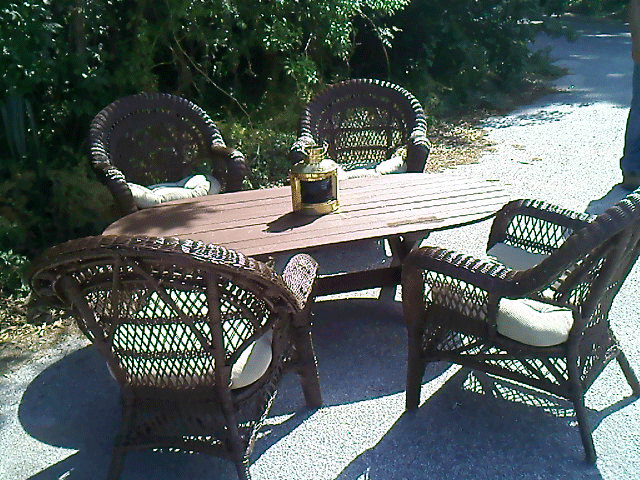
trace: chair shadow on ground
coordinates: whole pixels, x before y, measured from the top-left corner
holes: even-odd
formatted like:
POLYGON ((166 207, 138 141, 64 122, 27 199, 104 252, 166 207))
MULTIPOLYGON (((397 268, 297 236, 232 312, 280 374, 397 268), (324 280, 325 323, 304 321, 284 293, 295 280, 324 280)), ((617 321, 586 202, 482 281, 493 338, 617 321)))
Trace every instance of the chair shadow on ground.
MULTIPOLYGON (((366 406, 394 398, 397 414, 374 446, 355 455, 327 480, 477 478, 555 479, 560 478, 601 478, 599 472, 582 461, 584 453, 570 403, 561 401, 557 411, 512 400, 505 385, 489 383, 479 374, 471 378, 468 370, 461 369, 432 394, 416 412, 405 414, 396 406, 403 405, 406 369, 406 336, 400 303, 352 298, 319 302, 314 307, 314 336, 325 409, 366 406), (484 391, 502 392, 502 399, 484 391)), ((111 451, 120 421, 118 388, 102 360, 91 346, 68 355, 48 368, 32 381, 23 395, 19 411, 19 420, 27 433, 42 443, 72 450, 67 458, 32 476, 33 480, 104 478, 111 458, 111 451)), ((159 452, 140 452, 127 455, 121 479, 170 479, 215 478, 224 480, 237 478, 232 463, 211 456, 159 452)), ((284 377, 267 423, 250 459, 250 466, 261 460, 269 466, 275 455, 269 451, 315 413, 305 407, 297 376, 290 372, 284 377)), ((423 383, 435 382, 452 369, 449 364, 431 364, 423 383)), ((603 412, 590 412, 593 428, 606 414, 625 405, 623 401, 603 412)), ((326 425, 338 439, 342 425, 326 425)), ((256 480, 271 478, 261 474, 262 464, 253 472, 256 480)), ((314 457, 310 462, 322 460, 314 457)))
MULTIPOLYGON (((36 480, 105 478, 111 458, 113 445, 120 423, 120 411, 118 386, 109 374, 105 363, 96 351, 90 346, 73 352, 52 365, 32 381, 23 395, 19 409, 19 420, 24 430, 35 439, 49 445, 70 449, 68 457, 31 477, 36 480)), ((221 478, 237 479, 233 465, 207 455, 192 455, 175 453, 135 452, 126 457, 122 479, 203 478, 213 469, 221 472, 221 478)))
MULTIPOLYGON (((584 461, 585 456, 571 402, 508 382, 494 379, 485 374, 472 372, 467 368, 453 367, 458 371, 433 395, 425 400, 417 411, 405 413, 377 445, 363 453, 342 471, 336 480, 410 479, 485 479, 508 478, 546 480, 556 480, 562 478, 599 479, 603 478, 598 469, 584 461)), ((601 411, 589 410, 589 418, 593 429, 609 414, 630 404, 634 399, 628 397, 601 411)))

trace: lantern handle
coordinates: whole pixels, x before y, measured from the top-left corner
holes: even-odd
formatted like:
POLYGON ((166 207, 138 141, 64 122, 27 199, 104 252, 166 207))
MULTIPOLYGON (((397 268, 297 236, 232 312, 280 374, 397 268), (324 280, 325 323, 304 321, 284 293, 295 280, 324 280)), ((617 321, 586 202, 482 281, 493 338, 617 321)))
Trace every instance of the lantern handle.
POLYGON ((319 161, 325 157, 328 150, 328 142, 323 142, 322 146, 313 145, 309 144, 304 146, 302 150, 306 157, 310 160, 313 158, 314 160, 319 161))

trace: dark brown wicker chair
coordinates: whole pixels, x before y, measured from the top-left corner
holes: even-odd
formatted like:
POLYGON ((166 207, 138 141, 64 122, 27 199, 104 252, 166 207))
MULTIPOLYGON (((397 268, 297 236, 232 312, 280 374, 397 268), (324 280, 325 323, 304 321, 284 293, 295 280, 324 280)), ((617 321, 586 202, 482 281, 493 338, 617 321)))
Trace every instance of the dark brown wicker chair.
POLYGON ((206 112, 192 102, 174 95, 158 93, 147 94, 143 93, 118 99, 99 112, 90 123, 90 152, 92 164, 98 176, 110 190, 122 215, 138 210, 127 182, 139 184, 145 186, 166 182, 177 182, 183 178, 197 173, 212 175, 221 183, 224 191, 236 191, 241 189, 247 168, 243 154, 235 149, 227 147, 218 129, 206 112))
POLYGON ((328 148, 328 155, 346 171, 364 167, 370 167, 389 159, 399 148, 406 147, 406 167, 409 172, 424 172, 430 147, 426 134, 427 130, 425 113, 418 100, 404 88, 385 81, 365 79, 354 79, 331 85, 317 95, 306 107, 299 120, 299 135, 290 152, 290 161, 295 164, 305 156, 305 147, 326 144, 328 148))
POLYGON ((101 236, 74 240, 51 248, 35 261, 29 275, 32 291, 50 305, 69 309, 82 330, 106 359, 109 369, 120 385, 123 410, 121 431, 117 439, 109 474, 110 480, 119 477, 126 451, 154 448, 209 453, 229 458, 236 463, 239 479, 249 479, 248 461, 257 433, 267 414, 283 371, 290 366, 300 374, 303 391, 308 407, 318 407, 322 402, 310 330, 310 315, 317 264, 309 255, 300 254, 292 257, 280 277, 269 266, 219 246, 189 241, 144 237, 138 238, 101 236))
POLYGON ((526 262, 538 258, 524 269, 513 269, 496 260, 480 259, 435 247, 422 247, 410 253, 403 264, 402 287, 403 306, 408 330, 407 410, 416 409, 419 403, 420 387, 427 362, 444 360, 547 392, 573 402, 588 462, 594 462, 596 455, 584 401, 584 394, 611 359, 617 360, 635 396, 640 395, 640 385, 611 330, 608 319, 611 304, 639 254, 640 224, 640 194, 633 193, 597 217, 571 212, 538 201, 522 200, 509 203, 498 214, 493 224, 488 247, 494 252, 497 246, 520 250, 526 262))

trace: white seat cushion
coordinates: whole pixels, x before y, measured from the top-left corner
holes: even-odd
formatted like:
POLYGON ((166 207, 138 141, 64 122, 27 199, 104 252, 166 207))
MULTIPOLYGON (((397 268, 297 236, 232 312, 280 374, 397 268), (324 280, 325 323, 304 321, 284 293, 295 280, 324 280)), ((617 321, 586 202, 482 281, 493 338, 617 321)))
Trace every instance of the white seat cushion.
POLYGON ((379 174, 403 173, 407 171, 406 158, 406 147, 401 147, 388 159, 380 163, 375 167, 375 171, 379 174))
POLYGON ((232 367, 231 378, 231 388, 236 389, 244 387, 253 383, 259 379, 264 375, 272 361, 272 330, 271 329, 246 348, 232 367))
POLYGON ((353 178, 371 177, 380 176, 373 168, 358 168, 351 170, 345 170, 340 166, 338 166, 337 171, 337 177, 339 181, 341 180, 353 178))
POLYGON ((543 347, 558 345, 566 341, 573 324, 573 317, 570 309, 547 304, 529 299, 502 299, 499 304, 496 320, 497 331, 504 336, 528 345, 543 347))
POLYGON ((337 174, 339 180, 351 178, 356 178, 377 176, 395 173, 403 173, 407 171, 406 158, 406 147, 400 147, 394 152, 390 158, 381 162, 377 165, 373 164, 368 167, 357 168, 352 170, 344 170, 339 164, 337 174))
MULTIPOLYGON (((131 355, 122 359, 124 370, 153 373, 132 375, 131 381, 135 384, 151 386, 162 386, 167 384, 180 385, 185 387, 214 382, 213 375, 215 367, 214 359, 206 354, 195 355, 189 360, 171 358, 170 351, 184 352, 193 350, 198 341, 195 336, 185 335, 184 329, 191 328, 184 325, 168 325, 164 324, 139 326, 134 324, 121 324, 114 333, 113 340, 114 346, 126 347, 124 343, 133 329, 164 329, 173 335, 161 335, 168 339, 164 344, 146 345, 143 353, 159 355, 155 358, 131 355), (182 344, 176 344, 172 338, 182 338, 182 344), (168 329, 178 329, 173 332, 168 329), (168 355, 163 357, 163 353, 168 355)), ((262 377, 268 369, 272 360, 272 330, 269 330, 255 341, 248 345, 232 366, 230 382, 231 389, 237 389, 250 385, 262 377)), ((142 337, 147 338, 154 336, 150 332, 142 337)), ((143 352, 139 344, 138 351, 143 352)))
POLYGON ((497 243, 487 251, 487 254, 509 268, 516 270, 526 270, 535 266, 548 257, 546 254, 542 254, 532 253, 514 246, 502 243, 497 243))
POLYGON ((213 177, 202 175, 194 175, 183 179, 177 182, 165 183, 154 185, 147 187, 132 183, 128 183, 135 202, 139 209, 146 208, 163 203, 168 201, 189 198, 193 198, 201 196, 220 193, 222 187, 219 181, 213 177))

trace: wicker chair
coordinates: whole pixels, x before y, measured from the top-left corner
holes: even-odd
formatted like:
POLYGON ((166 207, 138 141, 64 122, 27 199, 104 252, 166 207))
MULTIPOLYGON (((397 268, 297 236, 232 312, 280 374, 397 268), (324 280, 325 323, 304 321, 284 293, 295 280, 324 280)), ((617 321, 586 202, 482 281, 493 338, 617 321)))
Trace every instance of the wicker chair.
POLYGON ((631 194, 597 217, 571 212, 538 201, 522 200, 509 203, 498 214, 493 224, 488 244, 489 252, 505 260, 480 259, 435 247, 422 247, 414 250, 404 261, 402 276, 403 307, 408 330, 407 410, 416 409, 419 403, 420 388, 427 361, 448 361, 538 389, 569 400, 573 403, 587 459, 594 463, 596 455, 584 401, 584 394, 611 359, 617 360, 635 396, 640 395, 640 385, 611 330, 608 319, 611 304, 639 254, 640 224, 640 192, 631 194))
POLYGON ((113 237, 101 236, 74 240, 51 248, 33 263, 29 276, 33 292, 48 304, 70 310, 82 330, 106 359, 110 371, 120 385, 123 414, 108 478, 119 478, 125 452, 150 448, 162 448, 192 452, 204 452, 228 458, 235 462, 239 479, 249 479, 248 460, 259 429, 267 414, 284 368, 294 368, 301 377, 302 387, 308 407, 318 407, 322 402, 310 330, 310 315, 317 264, 309 255, 300 254, 292 257, 280 277, 269 266, 219 246, 189 241, 144 237, 113 237))
POLYGON ((166 182, 175 182, 196 173, 213 175, 221 184, 224 191, 236 191, 241 189, 247 168, 242 153, 226 146, 218 129, 204 110, 186 99, 168 94, 155 93, 133 95, 116 100, 98 113, 91 122, 90 133, 90 152, 92 165, 98 176, 110 190, 122 215, 139 210, 127 182, 145 186, 166 182))
POLYGON ((329 86, 312 100, 305 109, 299 120, 299 135, 290 152, 290 162, 296 163, 305 157, 305 147, 316 145, 328 145, 328 155, 346 171, 365 168, 371 170, 398 153, 403 146, 407 151, 400 154, 405 157, 406 171, 413 172, 424 171, 430 147, 426 134, 427 129, 424 111, 417 99, 409 92, 403 88, 385 81, 365 79, 353 79, 329 86))

